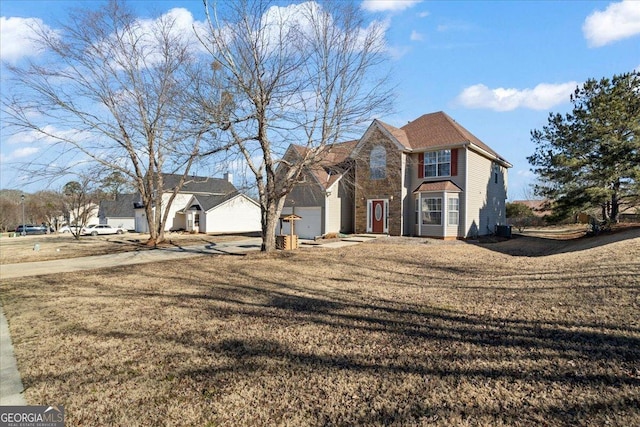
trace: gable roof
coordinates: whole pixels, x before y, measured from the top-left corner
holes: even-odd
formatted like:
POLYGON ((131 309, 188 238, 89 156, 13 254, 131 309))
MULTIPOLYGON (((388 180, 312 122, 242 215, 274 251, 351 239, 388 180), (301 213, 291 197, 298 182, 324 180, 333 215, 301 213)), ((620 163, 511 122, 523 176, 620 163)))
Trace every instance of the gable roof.
POLYGON ((381 126, 397 140, 403 147, 408 148, 412 148, 408 138, 406 131, 392 126, 381 121, 376 119, 375 122, 381 126))
MULTIPOLYGON (((209 194, 226 195, 237 191, 234 185, 225 179, 196 176, 187 176, 184 184, 180 191, 182 193, 192 193, 209 194)), ((163 174, 164 185, 165 191, 171 191, 178 185, 182 175, 176 174, 163 174)))
POLYGON ((245 195, 237 191, 226 195, 194 195, 190 200, 182 211, 186 211, 190 209, 192 205, 198 205, 202 211, 207 212, 212 209, 223 204, 228 201, 237 197, 243 197, 257 205, 259 204, 256 201, 245 195))
POLYGON ((117 194, 115 200, 101 200, 99 207, 99 217, 124 218, 132 218, 135 216, 134 209, 134 205, 138 200, 138 194, 117 194))
MULTIPOLYGON (((321 158, 318 163, 311 165, 307 168, 320 186, 327 190, 330 187, 341 177, 345 167, 344 163, 350 156, 358 142, 358 140, 344 142, 328 145, 318 154, 321 158)), ((293 147, 300 156, 304 156, 308 148, 298 145, 293 145, 293 147)))
POLYGON ((215 207, 235 197, 240 193, 236 191, 236 192, 225 195, 194 195, 195 199, 199 202, 201 209, 206 212, 215 207))

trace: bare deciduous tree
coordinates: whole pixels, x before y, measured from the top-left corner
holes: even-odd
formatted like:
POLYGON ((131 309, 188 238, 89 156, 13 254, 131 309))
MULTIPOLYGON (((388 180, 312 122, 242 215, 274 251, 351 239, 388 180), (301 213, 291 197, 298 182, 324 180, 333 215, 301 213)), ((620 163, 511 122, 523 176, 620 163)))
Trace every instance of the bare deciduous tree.
POLYGON ((6 232, 15 230, 16 227, 21 224, 22 219, 21 212, 21 195, 24 194, 17 190, 0 190, 0 231, 6 232))
POLYGON ((39 191, 32 195, 31 198, 36 206, 31 209, 35 210, 34 214, 38 217, 37 223, 43 223, 54 230, 58 229, 64 216, 65 206, 65 202, 59 191, 47 190, 42 191, 39 191))
POLYGON ((87 225, 89 218, 97 214, 98 202, 94 197, 94 193, 90 179, 84 178, 81 182, 77 181, 71 181, 63 186, 62 192, 64 203, 64 214, 66 221, 69 225, 70 231, 76 240, 80 238, 81 233, 81 229, 87 225))
POLYGON ((204 0, 209 26, 207 34, 201 36, 201 41, 211 55, 217 83, 222 95, 216 104, 204 106, 240 154, 255 178, 262 214, 262 251, 275 250, 275 230, 285 199, 299 179, 303 169, 319 163, 328 151, 327 146, 345 140, 378 113, 389 111, 392 97, 385 66, 384 25, 376 22, 366 25, 356 6, 346 2, 307 2, 280 8, 275 2, 242 0, 214 5, 204 0), (291 163, 282 157, 291 142, 303 146, 304 154, 291 163))
MULTIPOLYGON (((26 66, 9 66, 16 91, 3 99, 3 107, 9 125, 13 125, 19 132, 30 132, 50 142, 60 155, 53 163, 50 159, 45 163, 34 162, 23 166, 38 174, 59 175, 73 172, 87 163, 122 174, 134 184, 144 206, 150 233, 149 245, 164 241, 164 228, 171 203, 211 135, 209 122, 204 120, 196 101, 199 97, 216 98, 213 94, 197 94, 201 89, 214 90, 214 85, 202 85, 200 79, 211 73, 211 67, 200 68, 201 62, 195 52, 191 28, 181 28, 179 12, 173 10, 155 19, 138 19, 121 0, 112 0, 98 10, 80 10, 71 14, 67 23, 54 33, 37 28, 38 40, 46 54, 45 62, 30 61, 26 66), (163 203, 163 173, 180 173, 183 178, 169 199, 163 203)), ((208 145, 206 152, 212 153, 217 151, 208 145)))

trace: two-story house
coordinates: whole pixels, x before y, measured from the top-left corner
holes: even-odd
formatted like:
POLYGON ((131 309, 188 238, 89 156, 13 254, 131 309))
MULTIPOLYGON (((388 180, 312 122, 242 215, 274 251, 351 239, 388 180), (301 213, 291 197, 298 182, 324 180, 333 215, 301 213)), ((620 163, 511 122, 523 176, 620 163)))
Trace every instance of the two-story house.
MULTIPOLYGON (((495 232, 496 226, 505 224, 505 202, 507 195, 507 171, 512 165, 488 146, 442 111, 424 115, 400 128, 394 127, 376 119, 356 143, 347 143, 346 147, 352 148, 348 156, 351 168, 345 169, 340 178, 334 178, 334 182, 342 182, 342 197, 339 202, 349 204, 340 211, 351 210, 353 214, 336 216, 337 209, 328 209, 333 191, 324 185, 324 201, 303 200, 298 190, 296 205, 315 210, 315 215, 306 222, 318 221, 317 225, 305 224, 303 212, 298 207, 296 213, 303 217, 298 231, 308 229, 314 233, 300 234, 303 238, 333 232, 382 233, 393 235, 425 236, 449 239, 470 238, 495 232)), ((332 152, 341 143, 327 149, 332 152)))

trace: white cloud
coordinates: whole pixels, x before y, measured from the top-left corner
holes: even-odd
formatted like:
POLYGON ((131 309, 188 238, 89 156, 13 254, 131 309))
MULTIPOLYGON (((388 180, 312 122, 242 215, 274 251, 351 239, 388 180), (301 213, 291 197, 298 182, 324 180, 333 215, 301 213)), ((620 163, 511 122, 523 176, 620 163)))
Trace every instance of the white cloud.
POLYGON ((35 28, 40 28, 46 32, 54 32, 51 28, 45 25, 42 20, 35 18, 3 17, 0 17, 0 59, 11 63, 15 63, 23 58, 36 56, 42 53, 35 40, 36 36, 35 28))
POLYGON ((517 175, 520 176, 527 178, 532 178, 536 176, 535 173, 528 169, 521 169, 517 171, 517 175))
POLYGON ((370 12, 393 11, 401 11, 409 8, 421 2, 423 0, 364 0, 361 5, 361 8, 365 10, 370 12))
POLYGON ((569 101, 569 97, 579 83, 572 81, 567 83, 553 84, 542 83, 531 89, 498 88, 491 89, 482 84, 477 84, 466 88, 460 93, 456 99, 457 102, 467 108, 480 108, 491 109, 497 111, 510 111, 519 108, 526 108, 536 110, 544 110, 569 101))
MULTIPOLYGON (((155 64, 163 61, 164 56, 162 34, 168 27, 170 35, 180 37, 182 42, 186 44, 194 51, 204 51, 204 48, 196 36, 194 29, 203 35, 206 28, 204 22, 195 21, 191 12, 183 8, 174 8, 155 19, 138 19, 129 29, 132 42, 138 46, 144 46, 147 53, 145 60, 148 64, 155 64)), ((108 45, 116 39, 116 35, 110 35, 111 40, 106 42, 105 48, 109 49, 108 45)), ((119 62, 115 57, 113 61, 113 66, 116 67, 119 62)), ((123 59, 122 63, 127 63, 123 59)))
POLYGON ((39 147, 24 147, 13 151, 12 156, 12 158, 20 158, 27 157, 36 153, 39 151, 39 147))
POLYGON ((418 17, 423 18, 427 17, 431 14, 430 13, 429 11, 423 11, 418 14, 418 17))
POLYGON ((424 35, 414 30, 411 32, 410 39, 410 40, 415 41, 423 41, 424 39, 424 35))
POLYGON ((473 30, 474 26, 472 24, 462 21, 452 21, 447 23, 438 25, 435 29, 439 32, 443 32, 456 31, 463 32, 473 30))
POLYGON ((411 51, 411 48, 407 46, 387 46, 387 47, 386 51, 393 60, 399 60, 411 51))
POLYGON ((14 150, 10 154, 6 155, 4 153, 0 154, 0 159, 3 162, 7 162, 12 161, 23 158, 28 157, 37 153, 40 149, 37 147, 25 147, 14 150))
POLYGON ((586 18, 582 28, 584 36, 587 40, 589 47, 599 47, 626 38, 631 37, 640 33, 640 1, 634 0, 625 0, 625 1, 610 4, 604 11, 595 11, 586 18))
MULTIPOLYGON (((345 34, 341 28, 334 22, 334 18, 315 1, 308 1, 302 3, 285 6, 271 6, 264 14, 261 19, 261 25, 263 29, 264 47, 267 51, 271 49, 278 49, 283 48, 282 37, 292 31, 309 37, 300 37, 301 40, 314 38, 315 27, 320 23, 325 24, 336 34, 345 34)), ((389 19, 383 20, 372 20, 367 27, 359 28, 352 39, 354 48, 359 49, 363 48, 367 43, 371 43, 375 48, 383 50, 386 46, 385 35, 391 23, 389 19)), ((284 43, 284 48, 288 46, 292 49, 299 49, 298 45, 284 43)), ((347 36, 351 37, 350 32, 347 36)))

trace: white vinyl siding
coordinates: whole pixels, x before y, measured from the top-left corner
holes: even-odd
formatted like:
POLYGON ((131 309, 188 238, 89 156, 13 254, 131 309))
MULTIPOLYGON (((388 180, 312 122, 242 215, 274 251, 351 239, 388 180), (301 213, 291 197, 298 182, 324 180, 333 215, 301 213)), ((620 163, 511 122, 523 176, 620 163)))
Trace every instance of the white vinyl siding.
POLYGON ((233 233, 259 231, 261 230, 261 214, 260 207, 245 196, 239 195, 206 212, 199 214, 199 228, 200 232, 215 233, 233 233))
MULTIPOLYGON (((174 199, 168 213, 167 222, 165 225, 165 231, 184 229, 185 225, 183 215, 177 215, 177 212, 185 208, 185 206, 191 198, 193 194, 185 193, 178 193, 174 199)), ((163 208, 162 213, 164 213, 164 210, 170 198, 170 193, 165 193, 162 197, 163 208)))
POLYGON ((496 225, 505 223, 506 175, 506 170, 502 167, 494 168, 494 162, 473 151, 467 150, 467 171, 468 177, 467 181, 468 187, 465 192, 466 198, 466 206, 464 207, 466 228, 464 233, 469 237, 476 235, 486 235, 495 232, 496 225), (498 183, 495 183, 494 171, 498 171, 498 183))

